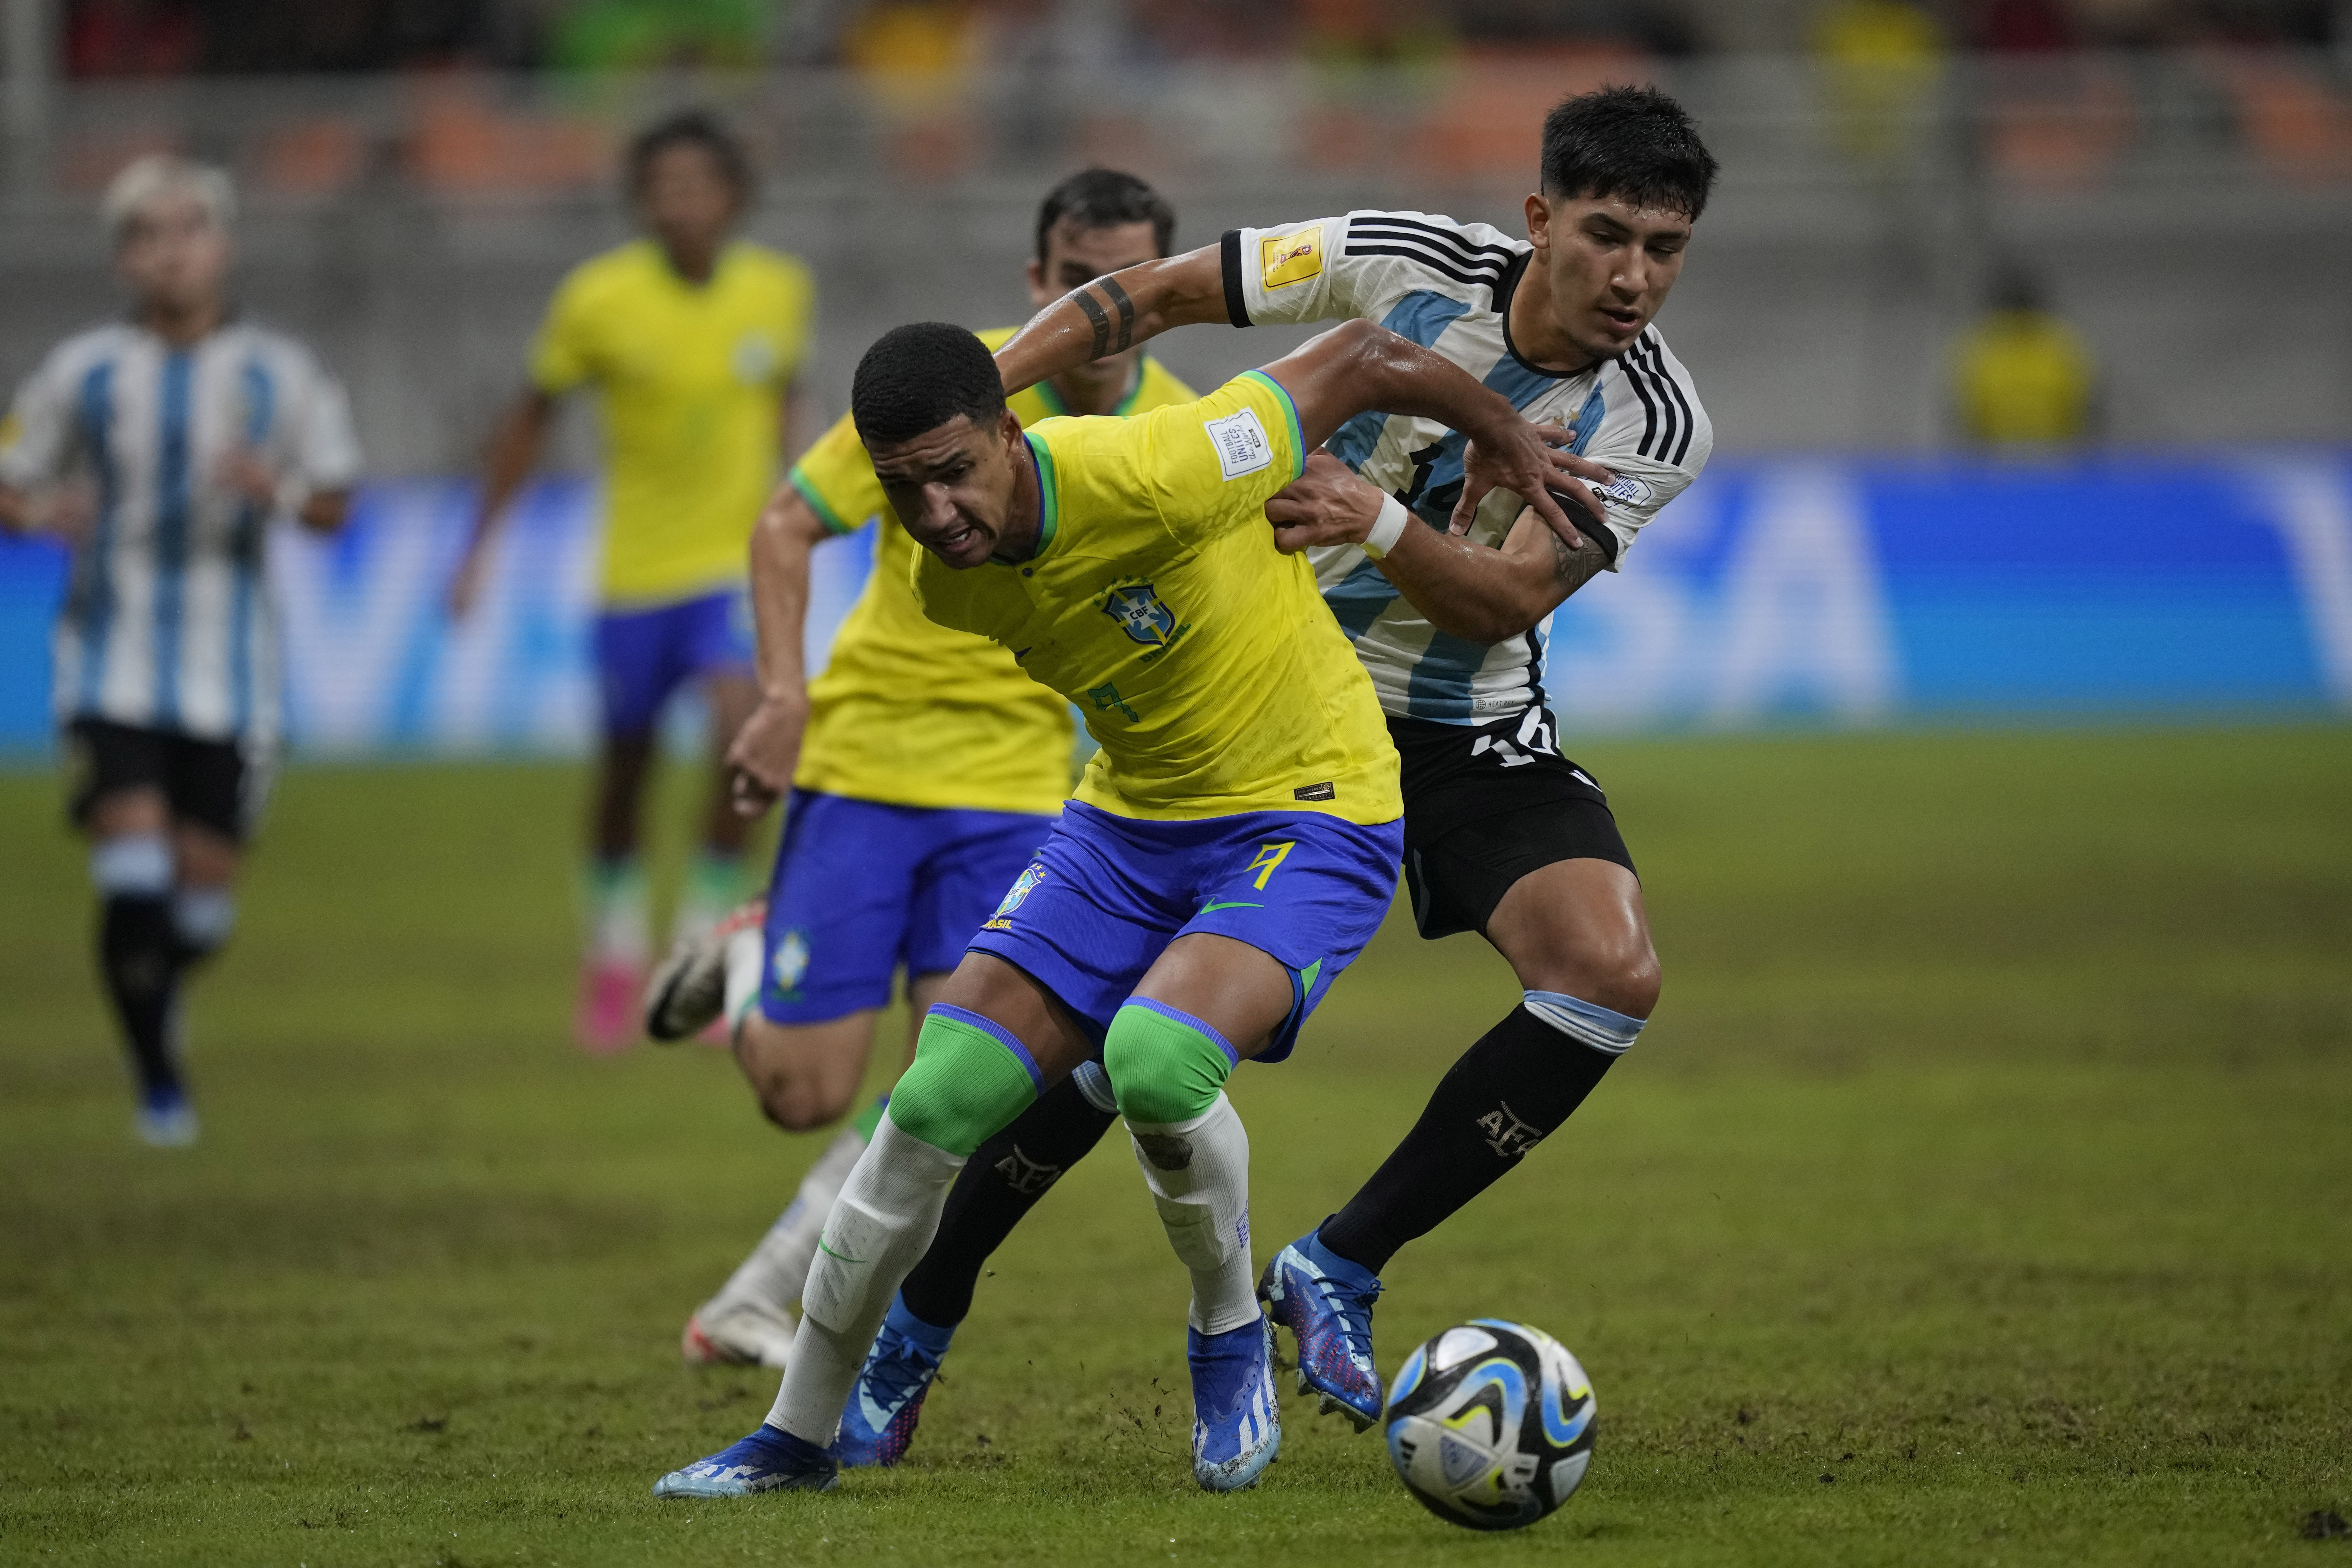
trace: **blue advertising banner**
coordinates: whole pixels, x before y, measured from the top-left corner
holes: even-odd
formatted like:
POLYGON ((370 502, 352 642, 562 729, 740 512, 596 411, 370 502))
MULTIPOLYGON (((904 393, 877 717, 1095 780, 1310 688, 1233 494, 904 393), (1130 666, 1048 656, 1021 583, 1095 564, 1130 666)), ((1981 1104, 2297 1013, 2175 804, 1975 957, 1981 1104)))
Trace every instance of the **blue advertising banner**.
MULTIPOLYGON (((2352 710, 2352 453, 2134 454, 2047 465, 1826 458, 1722 461, 1643 534, 1620 572, 1591 584, 1555 617, 1548 689, 1570 731, 2352 710)), ((593 490, 583 480, 549 480, 531 490, 504 530, 492 586, 471 618, 453 624, 441 599, 464 540, 471 490, 459 481, 404 481, 369 487, 342 534, 322 541, 284 528, 273 541, 272 578, 285 628, 288 714, 293 742, 308 754, 581 751, 594 732, 594 693, 587 653, 594 586, 593 490)), ((47 542, 0 541, 0 748, 23 753, 50 743, 47 630, 65 581, 65 554, 47 542)), ((869 537, 822 545, 814 565, 809 651, 817 661, 871 564, 869 537)))

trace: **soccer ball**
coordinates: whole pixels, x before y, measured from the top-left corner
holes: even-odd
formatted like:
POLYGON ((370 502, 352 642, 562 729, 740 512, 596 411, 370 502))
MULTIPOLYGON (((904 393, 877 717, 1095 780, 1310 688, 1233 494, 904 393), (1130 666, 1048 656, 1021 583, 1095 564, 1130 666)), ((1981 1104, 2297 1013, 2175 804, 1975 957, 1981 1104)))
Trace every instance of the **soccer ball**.
POLYGON ((1382 1417, 1391 1462, 1406 1488, 1430 1510, 1451 1522, 1479 1530, 1506 1530, 1531 1524, 1562 1505, 1583 1479, 1592 1452, 1595 1404, 1585 1373, 1569 1350, 1538 1329, 1494 1319, 1477 1319, 1448 1329, 1416 1350, 1395 1378, 1382 1417))

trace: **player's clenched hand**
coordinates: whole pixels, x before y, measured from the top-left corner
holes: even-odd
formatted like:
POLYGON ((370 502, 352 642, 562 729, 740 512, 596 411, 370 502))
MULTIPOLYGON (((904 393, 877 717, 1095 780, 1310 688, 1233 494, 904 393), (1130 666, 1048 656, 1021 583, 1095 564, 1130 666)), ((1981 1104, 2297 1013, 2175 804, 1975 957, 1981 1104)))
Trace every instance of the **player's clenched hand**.
POLYGON ((1606 467, 1566 450, 1575 435, 1560 425, 1521 422, 1467 442, 1464 452, 1464 488, 1449 521, 1452 533, 1467 533, 1478 505, 1491 490, 1501 488, 1520 497, 1571 550, 1581 549, 1584 540, 1550 492, 1564 492, 1599 518, 1601 506, 1583 482, 1587 478, 1605 483, 1615 477, 1606 467))
POLYGON ((744 817, 757 817, 790 788, 808 714, 808 705, 804 691, 785 695, 765 695, 739 731, 726 755, 731 806, 744 817))
POLYGON ((1385 498, 1383 492, 1349 469, 1343 462, 1326 449, 1318 448, 1309 454, 1303 475, 1268 499, 1264 511, 1274 527, 1278 551, 1290 554, 1313 546, 1362 542, 1377 520, 1385 498))

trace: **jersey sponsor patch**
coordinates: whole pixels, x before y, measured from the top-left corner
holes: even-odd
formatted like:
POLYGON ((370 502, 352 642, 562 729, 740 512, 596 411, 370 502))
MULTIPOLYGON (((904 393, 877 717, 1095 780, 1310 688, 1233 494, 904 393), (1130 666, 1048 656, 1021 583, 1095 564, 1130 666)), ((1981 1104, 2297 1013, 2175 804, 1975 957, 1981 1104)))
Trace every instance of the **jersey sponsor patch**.
POLYGON ((1600 496, 1622 506, 1640 506, 1649 501, 1654 493, 1652 487, 1644 480, 1630 475, 1618 474, 1606 484, 1592 487, 1600 496))
POLYGON ((1204 421, 1204 427, 1216 449, 1223 479, 1229 481, 1269 468, 1275 459, 1271 443, 1254 409, 1244 407, 1223 417, 1204 421))
POLYGON ((1269 290, 1313 279, 1323 271, 1323 235, 1320 224, 1293 233, 1264 238, 1261 242, 1261 268, 1263 287, 1269 290))

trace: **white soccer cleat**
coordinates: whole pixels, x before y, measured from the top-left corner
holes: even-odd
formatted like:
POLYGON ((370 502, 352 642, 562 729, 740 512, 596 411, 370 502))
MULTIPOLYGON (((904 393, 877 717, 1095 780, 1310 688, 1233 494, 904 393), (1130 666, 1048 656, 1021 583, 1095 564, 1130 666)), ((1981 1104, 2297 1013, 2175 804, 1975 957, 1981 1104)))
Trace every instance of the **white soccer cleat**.
POLYGON ((688 1365, 756 1365, 781 1371, 787 1365, 798 1325, 789 1310, 774 1309, 754 1302, 726 1304, 708 1303, 690 1317, 681 1336, 680 1357, 688 1365))
POLYGON ((692 1037, 719 1019, 725 1008, 728 942, 736 932, 765 924, 765 899, 752 899, 705 931, 681 936, 651 976, 645 994, 643 1018, 646 1034, 656 1041, 669 1043, 692 1037))

